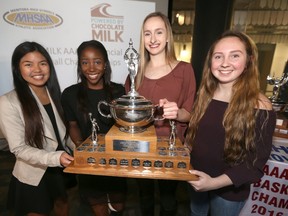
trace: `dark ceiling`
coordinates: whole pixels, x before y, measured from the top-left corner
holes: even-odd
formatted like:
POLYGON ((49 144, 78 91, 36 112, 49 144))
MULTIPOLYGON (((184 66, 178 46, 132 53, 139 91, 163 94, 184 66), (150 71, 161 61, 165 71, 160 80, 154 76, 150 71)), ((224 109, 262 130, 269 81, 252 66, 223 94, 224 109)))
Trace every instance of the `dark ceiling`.
MULTIPOLYGON (((245 20, 243 27, 248 34, 271 35, 278 35, 288 37, 288 0, 234 0, 234 10, 232 23, 232 27, 238 23, 234 22, 234 17, 238 15, 239 19, 245 20), (267 22, 266 23, 262 20, 266 18, 267 22), (258 20, 254 17, 258 15, 258 20)), ((195 0, 173 0, 172 6, 174 11, 187 10, 194 11, 195 0)), ((173 29, 175 34, 191 34, 193 30, 193 26, 184 26, 186 25, 178 26, 177 23, 173 25, 173 29)))

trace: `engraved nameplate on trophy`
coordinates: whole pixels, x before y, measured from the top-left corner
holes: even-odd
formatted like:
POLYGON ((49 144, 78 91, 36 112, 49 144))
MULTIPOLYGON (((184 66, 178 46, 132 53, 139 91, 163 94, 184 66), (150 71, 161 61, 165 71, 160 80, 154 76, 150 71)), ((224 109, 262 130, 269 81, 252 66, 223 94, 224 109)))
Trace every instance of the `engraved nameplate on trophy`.
POLYGON ((149 152, 150 147, 150 143, 146 141, 142 141, 124 140, 113 140, 113 150, 116 151, 133 152, 149 152))
POLYGON ((106 152, 112 153, 113 152, 117 152, 125 155, 137 152, 140 153, 154 154, 156 152, 157 148, 157 138, 155 129, 153 125, 146 128, 143 132, 130 135, 125 132, 121 132, 118 127, 114 125, 108 132, 105 136, 105 141, 106 145, 105 148, 106 152))

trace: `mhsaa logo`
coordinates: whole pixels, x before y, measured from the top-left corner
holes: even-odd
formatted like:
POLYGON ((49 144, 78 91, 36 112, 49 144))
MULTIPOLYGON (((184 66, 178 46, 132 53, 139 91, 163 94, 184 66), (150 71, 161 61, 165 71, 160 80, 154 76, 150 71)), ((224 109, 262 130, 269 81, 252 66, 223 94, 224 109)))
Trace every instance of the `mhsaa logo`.
POLYGON ((5 13, 3 17, 6 22, 12 25, 23 28, 34 29, 48 29, 56 27, 62 24, 63 23, 63 19, 58 15, 50 11, 40 9, 36 9, 20 8, 22 9, 17 9, 9 10, 11 11, 5 13))

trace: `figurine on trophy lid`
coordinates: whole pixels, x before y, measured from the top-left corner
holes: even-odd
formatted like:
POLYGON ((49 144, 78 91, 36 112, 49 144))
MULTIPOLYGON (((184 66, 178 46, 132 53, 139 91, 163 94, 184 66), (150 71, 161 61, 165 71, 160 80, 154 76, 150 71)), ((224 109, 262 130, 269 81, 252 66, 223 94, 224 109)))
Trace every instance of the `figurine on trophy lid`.
POLYGON ((89 117, 92 125, 92 130, 91 139, 93 144, 93 148, 96 148, 98 145, 97 140, 98 142, 97 128, 99 131, 99 127, 97 123, 95 118, 92 118, 92 113, 89 113, 89 117))
POLYGON ((124 56, 124 60, 127 65, 129 73, 131 84, 130 90, 128 93, 129 96, 137 96, 139 95, 137 91, 135 89, 135 78, 137 74, 138 70, 139 59, 139 55, 135 49, 134 49, 132 40, 131 38, 129 42, 129 46, 126 50, 124 56))

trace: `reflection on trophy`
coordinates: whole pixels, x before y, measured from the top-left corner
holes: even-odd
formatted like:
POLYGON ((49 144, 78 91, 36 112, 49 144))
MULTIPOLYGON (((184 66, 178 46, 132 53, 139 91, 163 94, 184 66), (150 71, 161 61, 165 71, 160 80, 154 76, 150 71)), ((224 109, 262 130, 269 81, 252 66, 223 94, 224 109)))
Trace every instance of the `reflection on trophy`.
POLYGON ((283 86, 288 80, 288 62, 286 62, 285 68, 283 73, 281 77, 271 77, 269 74, 267 77, 267 82, 269 85, 273 85, 273 95, 270 97, 268 98, 271 100, 273 107, 275 111, 279 111, 283 109, 285 107, 286 103, 279 97, 279 93, 281 86, 283 86))
POLYGON ((127 65, 131 82, 131 89, 127 94, 110 102, 100 101, 98 105, 98 110, 101 115, 108 118, 114 118, 116 123, 110 129, 107 134, 97 136, 97 128, 99 129, 95 120, 90 114, 90 120, 92 124, 92 132, 91 137, 87 138, 74 152, 74 161, 72 165, 65 169, 66 172, 113 176, 117 176, 137 178, 141 178, 187 180, 194 180, 198 178, 188 172, 191 168, 189 151, 176 136, 176 125, 174 120, 170 120, 171 132, 170 137, 157 137, 155 128, 152 122, 155 120, 164 120, 163 116, 163 108, 153 105, 151 101, 140 95, 135 89, 135 78, 137 74, 139 59, 139 55, 133 47, 132 39, 130 40, 128 49, 125 51, 124 60, 127 65), (110 106, 110 115, 105 115, 101 110, 101 106, 110 106), (88 151, 93 148, 94 143, 97 143, 97 149, 88 151))

